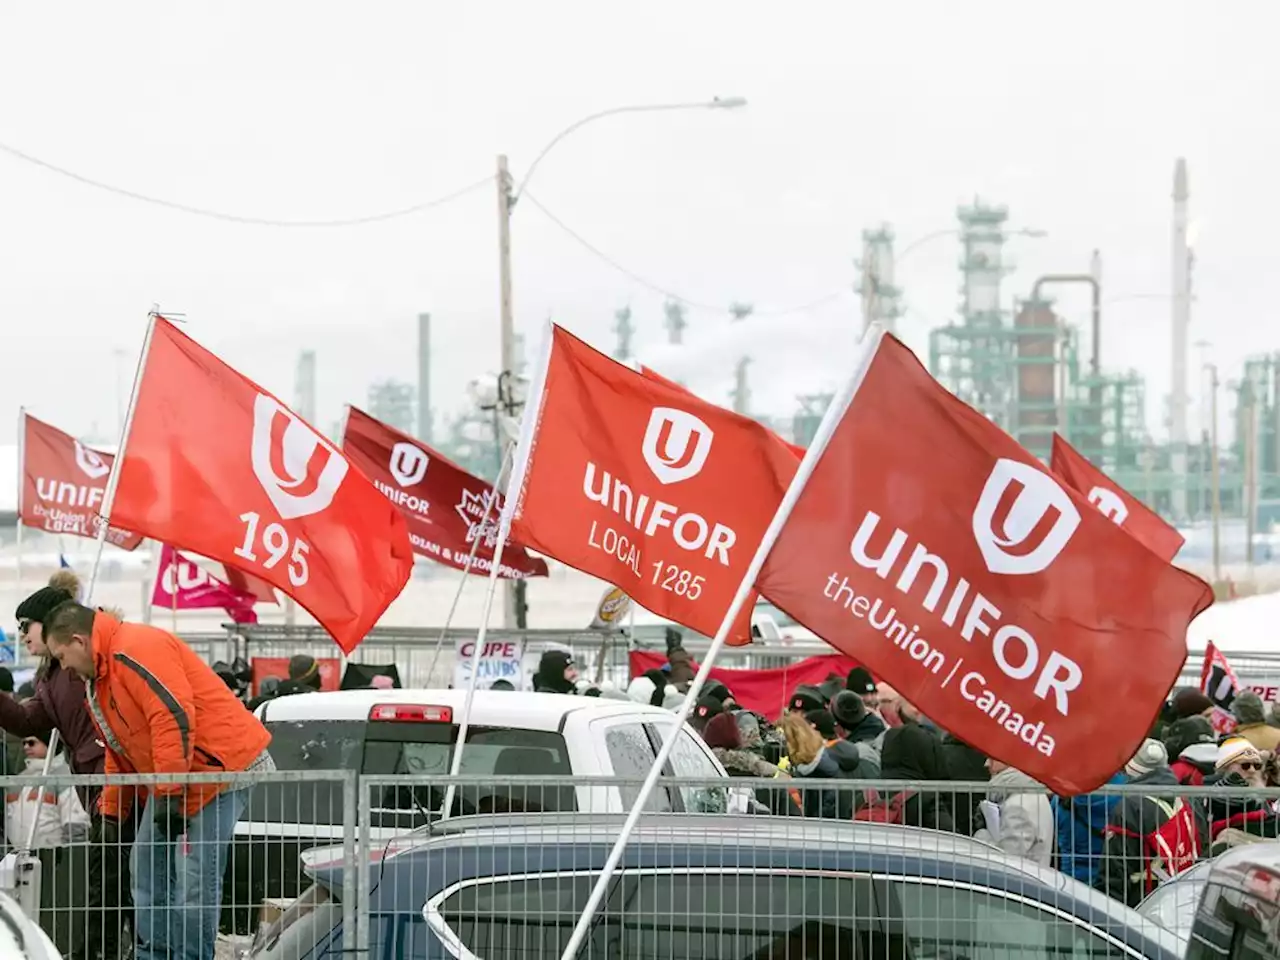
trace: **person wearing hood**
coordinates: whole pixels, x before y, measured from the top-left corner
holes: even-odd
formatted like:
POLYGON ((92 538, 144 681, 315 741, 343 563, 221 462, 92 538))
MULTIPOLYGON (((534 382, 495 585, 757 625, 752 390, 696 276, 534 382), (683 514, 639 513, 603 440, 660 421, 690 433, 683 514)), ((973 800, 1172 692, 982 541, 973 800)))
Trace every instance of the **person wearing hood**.
POLYGON ((678 693, 674 685, 670 684, 666 673, 658 668, 651 668, 630 682, 626 691, 627 697, 633 702, 662 707, 668 696, 678 693))
POLYGON ((986 764, 990 779, 985 803, 982 807, 983 825, 974 834, 975 838, 992 843, 1008 853, 1026 858, 1044 867, 1051 866, 1055 834, 1054 816, 1046 789, 1029 776, 994 758, 987 758, 986 764))
POLYGON ((1135 908, 1159 883, 1180 872, 1196 860, 1206 846, 1207 826, 1199 810, 1171 792, 1178 783, 1169 766, 1165 745, 1158 740, 1146 739, 1125 767, 1127 783, 1154 788, 1150 794, 1132 794, 1123 796, 1113 810, 1105 831, 1101 866, 1095 886, 1103 892, 1135 908), (1169 852, 1167 856, 1152 855, 1156 836, 1169 852))
POLYGON ((832 713, 827 710, 817 710, 806 713, 805 718, 821 737, 828 751, 836 762, 842 776, 852 779, 874 779, 879 773, 878 753, 873 763, 871 750, 864 754, 861 745, 849 741, 841 736, 837 723, 832 713))
POLYGON ((1231 712, 1237 722, 1234 734, 1245 738, 1260 751, 1274 753, 1280 750, 1280 730, 1267 724, 1265 706, 1259 695, 1250 689, 1237 694, 1231 704, 1231 712))
MULTIPOLYGON (((32 787, 22 787, 20 783, 11 784, 6 795, 5 819, 7 836, 24 845, 35 822, 33 849, 37 850, 82 842, 87 839, 91 822, 73 787, 58 789, 39 785, 45 774, 44 767, 49 748, 48 735, 27 737, 23 743, 27 763, 20 776, 38 783, 32 787)), ((64 776, 71 773, 69 765, 59 749, 49 763, 48 776, 64 776)))
POLYGON ((762 716, 747 710, 740 710, 733 716, 739 728, 742 749, 755 753, 777 767, 780 776, 789 776, 776 763, 783 758, 785 747, 777 730, 762 716))
MULTIPOLYGON (((820 734, 809 723, 803 714, 793 710, 785 713, 778 722, 787 745, 788 771, 795 780, 839 781, 843 779, 837 762, 827 749, 820 734)), ((829 789, 815 788, 799 790, 801 808, 805 816, 847 820, 851 819, 854 806, 854 791, 834 784, 829 789)))
MULTIPOLYGON (((881 758, 881 780, 915 782, 925 781, 942 781, 947 779, 944 760, 939 739, 917 723, 907 722, 890 728, 884 736, 881 758)), ((902 824, 954 832, 954 822, 945 797, 933 792, 911 790, 902 808, 902 824)))
POLYGON ((1164 743, 1168 757, 1175 758, 1169 766, 1179 784, 1199 786, 1204 783, 1205 777, 1214 773, 1218 754, 1217 740, 1210 722, 1201 716, 1197 715, 1175 721, 1167 730, 1164 743))
POLYGON ((564 650, 552 649, 544 652, 541 656, 538 668, 533 677, 534 691, 544 693, 575 694, 578 672, 571 653, 564 650))

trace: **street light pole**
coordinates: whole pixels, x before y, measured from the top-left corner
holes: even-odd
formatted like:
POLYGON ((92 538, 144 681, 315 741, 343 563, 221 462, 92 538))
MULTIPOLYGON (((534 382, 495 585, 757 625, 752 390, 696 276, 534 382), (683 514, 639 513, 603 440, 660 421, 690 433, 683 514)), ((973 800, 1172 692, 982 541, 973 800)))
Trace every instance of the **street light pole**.
MULTIPOLYGON (((515 377, 515 336, 512 299, 512 276, 510 228, 512 211, 540 162, 560 141, 584 125, 605 117, 627 113, 704 109, 735 109, 747 105, 744 97, 729 97, 700 102, 621 106, 597 112, 582 118, 565 128, 548 142, 531 163, 518 188, 514 188, 506 155, 498 155, 496 180, 498 209, 499 278, 500 298, 500 391, 502 377, 515 377)), ((504 627, 510 628, 517 623, 517 610, 523 620, 525 582, 521 579, 508 582, 503 594, 504 627)))

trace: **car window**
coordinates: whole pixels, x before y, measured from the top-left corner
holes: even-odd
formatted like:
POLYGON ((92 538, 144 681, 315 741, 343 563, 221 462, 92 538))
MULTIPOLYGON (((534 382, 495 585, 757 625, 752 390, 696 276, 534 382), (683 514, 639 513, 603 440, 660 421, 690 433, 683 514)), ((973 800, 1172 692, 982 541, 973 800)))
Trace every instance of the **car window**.
MULTIPOLYGON (((706 780, 719 780, 723 778, 715 764, 699 746, 694 734, 688 728, 682 728, 672 751, 670 759, 673 776, 681 778, 698 778, 706 780)), ((708 813, 723 813, 727 811, 728 793, 726 788, 709 785, 697 787, 689 786, 680 788, 685 810, 689 812, 708 813)), ((655 725, 655 732, 659 748, 664 737, 669 735, 670 725, 655 725)))
MULTIPOLYGON (((527 783, 510 783, 510 779, 547 776, 568 777, 572 772, 564 737, 551 731, 490 727, 470 727, 460 769, 460 775, 492 777, 494 782, 488 786, 459 788, 457 801, 460 813, 478 813, 539 810, 575 811, 577 795, 571 786, 546 787, 527 783)), ((458 728, 453 724, 370 722, 361 771, 372 775, 410 775, 427 778, 449 775, 458 728)), ((383 788, 378 806, 385 810, 438 810, 444 801, 445 787, 425 784, 414 788, 391 786, 383 788)))
MULTIPOLYGON (((437 908, 440 917, 470 953, 487 960, 522 960, 533 957, 559 957, 567 945, 576 921, 583 912, 595 879, 594 874, 570 877, 534 877, 465 886, 446 898, 437 908)), ((607 909, 602 909, 599 916, 602 923, 610 919, 607 909)))
MULTIPOLYGON (((327 770, 358 769, 367 723, 363 721, 267 721, 265 725, 272 738, 269 749, 276 766, 283 770, 327 770)), ((261 784, 253 788, 244 820, 275 824, 288 823, 339 825, 343 822, 342 786, 339 781, 304 781, 296 783, 261 784)))
POLYGON ((826 958, 853 960, 903 956, 902 942, 890 943, 877 919, 871 881, 867 878, 730 872, 693 874, 668 873, 639 876, 623 894, 616 951, 609 954, 636 960, 651 958, 695 957, 716 960, 784 957, 799 960, 826 958))
MULTIPOLYGON (((647 776, 657 755, 644 728, 640 723, 611 725, 605 732, 605 745, 615 776, 627 778, 627 782, 620 785, 624 807, 631 809, 639 795, 640 787, 647 776)), ((670 812, 673 808, 670 790, 657 786, 646 803, 645 810, 649 812, 670 812)))
MULTIPOLYGON (((1245 891, 1227 887, 1211 879, 1205 888, 1204 897, 1196 913, 1189 946, 1186 955, 1187 960, 1265 960, 1273 960, 1280 952, 1280 918, 1274 894, 1266 895, 1267 884, 1255 884, 1257 896, 1245 891)), ((1267 885, 1276 883, 1272 878, 1267 885)))
POLYGON ((891 931, 900 925, 915 958, 965 957, 969 960, 1061 960, 1068 957, 1078 960, 1127 957, 1125 951, 1074 923, 1029 905, 989 893, 962 888, 910 882, 890 882, 885 889, 896 903, 889 915, 902 919, 889 921, 891 931))

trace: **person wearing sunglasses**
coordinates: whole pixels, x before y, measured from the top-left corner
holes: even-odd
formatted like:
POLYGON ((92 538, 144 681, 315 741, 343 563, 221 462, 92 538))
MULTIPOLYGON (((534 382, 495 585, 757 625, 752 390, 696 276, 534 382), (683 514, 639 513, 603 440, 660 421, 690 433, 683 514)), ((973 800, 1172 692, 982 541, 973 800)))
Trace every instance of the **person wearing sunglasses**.
POLYGON ((1261 751, 1248 740, 1240 735, 1226 738, 1219 747, 1216 771, 1220 776, 1220 782, 1225 781, 1233 774, 1241 780, 1233 784, 1238 786, 1261 787, 1265 785, 1263 774, 1264 758, 1261 751))
MULTIPOLYGON (((39 659, 34 696, 22 702, 0 692, 0 728, 17 737, 46 740, 56 728, 72 774, 102 774, 105 770, 105 750, 87 707, 85 681, 72 671, 65 669, 51 656, 44 638, 44 618, 60 604, 74 599, 80 589, 77 579, 62 570, 49 582, 22 601, 15 612, 19 637, 31 657, 39 659)), ((123 921, 130 913, 129 849, 135 834, 135 819, 120 821, 103 818, 99 809, 100 786, 77 787, 79 801, 90 817, 87 879, 76 877, 76 889, 83 890, 88 919, 87 931, 77 932, 71 954, 76 957, 118 957, 129 941, 122 934, 123 921)))

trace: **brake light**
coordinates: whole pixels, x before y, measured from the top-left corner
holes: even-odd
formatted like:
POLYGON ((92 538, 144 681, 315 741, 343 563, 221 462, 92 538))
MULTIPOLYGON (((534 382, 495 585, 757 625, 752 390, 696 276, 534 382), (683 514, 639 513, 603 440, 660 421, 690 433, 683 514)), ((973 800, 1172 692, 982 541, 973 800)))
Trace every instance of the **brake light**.
POLYGON ((369 721, 412 722, 431 722, 452 723, 452 709, 446 706, 407 704, 377 704, 370 709, 369 721))

